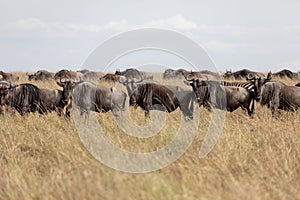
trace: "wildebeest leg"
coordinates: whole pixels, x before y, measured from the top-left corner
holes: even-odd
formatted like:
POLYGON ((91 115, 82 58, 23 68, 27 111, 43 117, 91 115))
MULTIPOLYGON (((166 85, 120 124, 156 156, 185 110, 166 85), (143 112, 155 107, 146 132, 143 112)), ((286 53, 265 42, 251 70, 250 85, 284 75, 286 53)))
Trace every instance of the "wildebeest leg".
POLYGON ((145 113, 145 117, 150 118, 150 108, 146 108, 145 113))
POLYGON ((279 92, 273 94, 273 102, 271 102, 270 109, 271 107, 272 117, 276 117, 277 112, 280 102, 280 97, 278 93, 279 92))
POLYGON ((255 101, 253 98, 250 102, 250 103, 247 107, 248 114, 252 119, 254 116, 255 110, 254 103, 255 105, 255 101), (250 107, 251 101, 252 102, 251 109, 250 107))
POLYGON ((193 100, 193 95, 188 95, 190 94, 186 95, 180 103, 180 108, 186 120, 192 120, 193 118, 194 105, 193 100))

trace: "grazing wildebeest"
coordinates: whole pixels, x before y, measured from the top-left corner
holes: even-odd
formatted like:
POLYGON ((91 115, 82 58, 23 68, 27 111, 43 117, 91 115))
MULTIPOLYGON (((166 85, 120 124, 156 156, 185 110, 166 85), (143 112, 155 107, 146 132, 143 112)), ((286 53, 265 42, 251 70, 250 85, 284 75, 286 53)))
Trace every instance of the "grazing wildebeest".
POLYGON ((261 94, 261 98, 256 100, 260 100, 261 104, 261 105, 265 105, 269 108, 271 109, 272 115, 274 118, 278 109, 283 110, 287 110, 294 111, 300 108, 300 88, 296 86, 288 86, 285 84, 281 82, 277 81, 273 81, 265 84, 262 88, 261 94))
MULTIPOLYGON (((69 102, 65 102, 63 96, 63 91, 55 89, 56 90, 48 89, 42 89, 41 87, 40 92, 40 96, 42 105, 46 112, 51 111, 56 111, 60 117, 61 116, 62 116, 64 108, 67 104, 69 102)), ((68 113, 67 114, 68 116, 68 113)))
MULTIPOLYGON (((157 104, 164 106, 168 112, 172 112, 174 108, 174 111, 178 107, 180 108, 184 116, 188 119, 193 119, 193 97, 194 97, 190 91, 186 91, 178 86, 174 86, 160 85, 159 83, 151 81, 152 82, 146 81, 142 79, 138 80, 134 79, 130 79, 124 76, 120 76, 119 82, 123 84, 126 88, 130 98, 134 103, 134 99, 144 100, 145 101, 142 106, 140 101, 135 104, 141 107, 146 111, 146 116, 149 116, 149 109, 152 105, 157 104), (144 90, 145 93, 141 94, 139 90, 144 90), (140 95, 148 95, 145 98, 140 95), (132 96, 135 92, 135 97, 132 96), (163 101, 159 104, 158 101, 163 101)), ((130 105, 134 105, 131 102, 130 105)))
POLYGON ((85 81, 89 81, 96 82, 100 80, 102 78, 103 74, 104 73, 93 71, 91 71, 87 69, 82 69, 84 70, 80 70, 76 71, 78 76, 79 74, 81 79, 81 80, 85 81))
POLYGON ((45 70, 38 70, 37 72, 32 74, 26 73, 27 77, 28 75, 28 80, 30 81, 34 80, 37 81, 41 81, 52 80, 54 77, 54 73, 49 72, 45 70))
POLYGON ((199 72, 201 76, 207 78, 209 80, 221 80, 221 75, 220 77, 219 73, 210 71, 208 70, 203 70, 199 72))
POLYGON ((75 71, 83 74, 84 74, 88 72, 90 72, 90 70, 86 69, 81 69, 83 70, 79 70, 75 71))
POLYGON ((289 70, 285 69, 282 70, 278 72, 273 74, 274 77, 285 78, 293 79, 297 79, 298 77, 298 73, 295 73, 289 70))
POLYGON ((153 80, 153 75, 147 72, 143 72, 133 68, 129 68, 124 71, 118 71, 118 69, 115 73, 115 75, 124 76, 130 79, 138 79, 149 80, 153 80))
POLYGON ((166 69, 164 73, 163 74, 163 79, 180 79, 185 77, 185 76, 190 72, 184 69, 180 69, 176 70, 172 69, 166 69))
POLYGON ((65 69, 63 69, 59 71, 55 74, 54 78, 56 81, 65 79, 66 80, 78 81, 82 80, 82 78, 83 74, 79 72, 76 72, 65 69))
POLYGON ((189 80, 191 86, 196 96, 197 101, 200 107, 202 105, 210 110, 213 108, 225 110, 232 112, 240 107, 245 110, 247 110, 249 116, 253 116, 254 103, 252 104, 252 108, 250 108, 251 103, 254 97, 253 93, 244 88, 240 87, 230 86, 223 86, 220 82, 212 81, 201 81, 198 79, 189 80))
POLYGON ((295 86, 300 87, 300 82, 296 84, 295 85, 295 86))
POLYGON ((110 88, 101 86, 97 86, 90 82, 83 81, 77 82, 68 81, 64 82, 58 82, 59 86, 63 87, 63 102, 68 102, 67 112, 68 114, 71 107, 72 102, 79 107, 82 113, 85 112, 89 113, 89 111, 102 112, 107 112, 111 110, 115 114, 117 114, 117 111, 124 111, 125 107, 126 97, 126 93, 119 91, 114 88, 110 88))
POLYGON ((2 71, 0 71, 0 81, 2 81, 15 82, 19 80, 19 77, 10 73, 6 73, 2 71))
POLYGON ((224 75, 224 78, 227 79, 233 78, 237 80, 239 80, 247 78, 249 76, 253 77, 255 76, 264 77, 264 74, 263 73, 251 71, 247 69, 243 69, 235 72, 227 71, 226 72, 224 75))
POLYGON ((1 106, 5 106, 3 105, 9 106, 16 109, 21 115, 24 115, 25 113, 38 111, 41 113, 45 112, 45 110, 42 106, 41 96, 41 92, 39 88, 34 85, 30 84, 27 84, 13 85, 8 82, 4 81, 0 81, 0 90, 1 106))
POLYGON ((135 106, 135 107, 139 106, 146 111, 146 116, 149 116, 149 114, 151 106, 158 104, 158 105, 162 105, 167 111, 167 112, 171 112, 175 110, 179 107, 180 107, 180 103, 178 99, 174 93, 171 90, 164 86, 151 83, 146 83, 138 86, 133 92, 130 96, 130 106, 135 106))
POLYGON ((106 74, 99 79, 107 82, 117 82, 119 79, 120 75, 112 74, 113 73, 108 73, 106 74))
POLYGON ((91 71, 83 73, 82 78, 82 80, 87 81, 93 81, 95 82, 100 81, 100 80, 103 75, 101 72, 96 72, 91 71))

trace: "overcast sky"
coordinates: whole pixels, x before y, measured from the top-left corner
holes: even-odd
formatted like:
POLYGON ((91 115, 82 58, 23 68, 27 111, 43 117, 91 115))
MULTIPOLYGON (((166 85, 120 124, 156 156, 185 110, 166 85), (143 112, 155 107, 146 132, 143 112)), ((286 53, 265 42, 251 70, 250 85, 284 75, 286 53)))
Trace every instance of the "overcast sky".
MULTIPOLYGON (((138 0, 134 1, 108 1, 94 0, 90 1, 62 0, 43 1, 39 0, 12 0, 6 1, 0 0, 0 70, 9 71, 34 71, 40 69, 46 69, 56 71, 63 68, 78 69, 93 50, 106 40, 119 33, 137 28, 150 27, 157 27, 178 31, 195 41, 207 51, 219 71, 223 71, 227 68, 237 69, 246 68, 262 71, 276 71, 283 68, 287 68, 294 71, 300 70, 300 2, 296 0, 276 1, 264 1, 260 0, 244 1, 239 0, 233 1, 214 0, 204 1, 163 0, 157 1, 153 0, 149 1, 138 0)), ((119 65, 131 65, 128 61, 124 63, 118 62, 119 65)), ((143 56, 137 56, 137 59, 143 60, 143 56)))

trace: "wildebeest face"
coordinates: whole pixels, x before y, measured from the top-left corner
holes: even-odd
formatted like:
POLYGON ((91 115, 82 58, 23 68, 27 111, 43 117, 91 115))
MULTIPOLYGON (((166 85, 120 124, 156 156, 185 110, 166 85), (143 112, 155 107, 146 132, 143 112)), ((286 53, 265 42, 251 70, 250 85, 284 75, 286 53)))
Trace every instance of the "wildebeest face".
POLYGON ((36 80, 36 78, 35 74, 27 74, 28 78, 29 81, 34 80, 36 80))
POLYGON ((128 78, 124 76, 120 76, 119 78, 119 82, 123 84, 125 86, 126 86, 128 92, 128 96, 130 96, 131 97, 133 93, 138 87, 138 83, 142 82, 144 80, 140 79, 136 80, 137 79, 128 79, 128 78))
POLYGON ((261 77, 255 77, 251 80, 254 82, 254 97, 256 101, 260 101, 261 97, 261 89, 264 84, 272 79, 272 74, 270 71, 267 76, 267 78, 261 77))
POLYGON ((201 81, 198 79, 192 79, 190 80, 187 81, 189 82, 185 82, 186 84, 191 86, 194 92, 198 103, 200 102, 200 89, 199 89, 201 86, 205 86, 206 85, 205 81, 201 81))
POLYGON ((129 105, 131 106, 135 106, 133 107, 137 108, 137 101, 138 95, 136 90, 130 97, 129 101, 129 105))
POLYGON ((69 102, 69 101, 72 97, 73 87, 74 89, 75 84, 74 82, 68 81, 66 82, 65 82, 62 84, 61 85, 63 88, 62 97, 62 101, 66 106, 69 102))

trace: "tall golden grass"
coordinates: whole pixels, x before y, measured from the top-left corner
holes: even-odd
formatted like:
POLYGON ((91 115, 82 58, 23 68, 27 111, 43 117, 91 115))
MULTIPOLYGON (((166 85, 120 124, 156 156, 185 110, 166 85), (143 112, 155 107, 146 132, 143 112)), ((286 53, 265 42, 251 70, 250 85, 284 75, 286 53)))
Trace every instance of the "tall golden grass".
MULTIPOLYGON (((300 199, 300 112, 281 112, 277 119, 271 118, 271 111, 264 107, 257 105, 254 119, 249 118, 243 110, 239 109, 232 113, 227 113, 223 131, 215 147, 205 159, 199 159, 198 154, 209 123, 208 116, 209 112, 202 107, 198 134, 193 143, 182 157, 167 167, 154 172, 143 174, 132 174, 120 172, 105 166, 92 157, 80 141, 73 120, 68 120, 53 113, 42 116, 36 113, 31 113, 23 118, 16 113, 1 116, 0 137, 0 169, 1 173, 0 184, 0 199, 181 199, 300 199)), ((116 145, 124 149, 137 152, 143 152, 152 151, 163 146, 172 139, 180 121, 180 110, 169 114, 165 128, 155 137, 147 139, 136 139, 121 132, 113 121, 112 112, 99 114, 99 121, 106 132, 107 137, 116 145)), ((135 110, 131 109, 134 120, 142 119, 144 123, 148 123, 141 109, 135 110)), ((54 81, 49 83, 41 82, 32 82, 40 87, 51 88, 58 88, 54 81)), ((22 77, 20 82, 27 82, 25 74, 20 74, 22 77)), ((296 83, 293 81, 283 80, 291 85, 296 83)))

